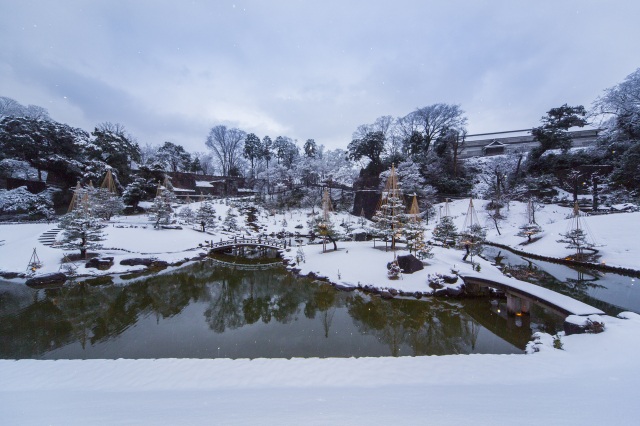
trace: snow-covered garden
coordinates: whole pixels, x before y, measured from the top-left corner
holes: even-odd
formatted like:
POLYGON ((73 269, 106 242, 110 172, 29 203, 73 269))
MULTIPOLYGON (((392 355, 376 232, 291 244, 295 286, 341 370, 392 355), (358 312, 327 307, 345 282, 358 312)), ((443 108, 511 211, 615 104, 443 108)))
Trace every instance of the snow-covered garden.
MULTIPOLYGON (((516 417, 519 424, 581 424, 632 423, 637 415, 634 392, 640 369, 633 355, 640 347, 640 316, 625 312, 620 318, 604 317, 605 333, 561 336, 561 349, 551 336, 540 333, 528 346, 529 355, 484 355, 398 358, 209 360, 176 359, 132 360, 0 361, 1 409, 9 423, 29 424, 134 423, 162 424, 211 421, 222 424, 363 423, 499 424, 516 417), (30 409, 35 402, 39 410, 30 409)), ((256 227, 248 227, 240 213, 242 202, 215 201, 206 207, 215 209, 217 219, 207 224, 203 234, 200 222, 156 228, 148 216, 115 216, 104 229, 99 256, 115 258, 111 268, 104 271, 84 266, 85 261, 75 261, 77 274, 99 275, 142 269, 120 264, 120 260, 132 257, 149 257, 172 264, 199 258, 209 243, 237 235, 277 234, 282 232, 308 234, 311 211, 306 209, 275 212, 258 209, 256 227)), ((394 252, 385 250, 383 241, 338 241, 338 250, 315 243, 296 247, 295 237, 289 237, 295 242, 285 257, 300 274, 314 273, 342 286, 372 286, 409 292, 430 292, 429 276, 480 269, 485 277, 499 277, 502 273, 486 260, 474 256, 474 263, 461 261, 465 250, 435 246, 431 258, 424 258, 425 269, 390 281, 386 264, 394 259, 394 252)), ((516 235, 527 220, 527 203, 511 202, 497 231, 483 209, 483 200, 474 200, 479 221, 487 228, 487 239, 536 254, 562 258, 573 252, 557 241, 569 226, 572 209, 551 205, 540 206, 535 219, 542 229, 533 244, 519 245, 528 239, 516 235)), ((24 272, 34 247, 42 264, 39 273, 59 271, 65 249, 40 244, 37 239, 56 224, 1 224, 0 271, 24 272)), ((640 244, 630 231, 640 218, 638 212, 586 217, 602 258, 608 264, 636 269, 640 244)), ((329 213, 341 236, 371 226, 371 222, 343 213, 329 213)), ((446 204, 454 225, 462 229, 469 210, 469 199, 446 204)), ((188 205, 194 216, 205 202, 188 205)), ((430 240, 435 224, 430 222, 425 240, 430 240)), ((403 242, 395 254, 403 254, 403 242)), ((25 280, 14 279, 17 286, 25 280)))

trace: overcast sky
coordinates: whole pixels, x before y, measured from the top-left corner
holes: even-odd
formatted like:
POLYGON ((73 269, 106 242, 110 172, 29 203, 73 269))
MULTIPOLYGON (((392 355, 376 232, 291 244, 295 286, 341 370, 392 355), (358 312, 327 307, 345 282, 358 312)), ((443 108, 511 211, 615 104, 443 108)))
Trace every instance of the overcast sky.
POLYGON ((469 133, 512 130, 535 127, 546 110, 564 103, 589 106, 596 97, 640 66, 640 1, 549 0, 467 1, 345 1, 236 1, 0 0, 0 96, 10 97, 25 105, 34 104, 47 108, 53 119, 91 131, 95 125, 107 121, 123 124, 141 143, 160 144, 167 140, 184 146, 188 151, 206 151, 204 143, 210 128, 221 123, 263 136, 290 136, 302 144, 310 137, 329 148, 346 148, 357 125, 373 122, 379 115, 403 116, 419 107, 441 102, 461 105, 467 116, 469 133))

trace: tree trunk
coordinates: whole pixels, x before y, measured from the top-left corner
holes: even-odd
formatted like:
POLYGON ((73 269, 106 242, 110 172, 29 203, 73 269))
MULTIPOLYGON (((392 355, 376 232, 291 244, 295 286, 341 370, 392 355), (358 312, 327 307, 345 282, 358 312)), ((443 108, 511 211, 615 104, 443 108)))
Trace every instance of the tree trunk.
POLYGON ((327 237, 330 241, 331 242, 332 242, 334 247, 334 251, 337 251, 337 246, 336 242, 332 237, 331 235, 327 235, 327 237))

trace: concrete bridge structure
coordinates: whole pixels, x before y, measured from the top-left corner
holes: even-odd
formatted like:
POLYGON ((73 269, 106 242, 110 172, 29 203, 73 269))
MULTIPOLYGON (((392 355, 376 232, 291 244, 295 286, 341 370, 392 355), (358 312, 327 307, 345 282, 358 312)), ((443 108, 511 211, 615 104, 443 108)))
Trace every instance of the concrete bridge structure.
POLYGON ((512 278, 506 277, 493 277, 489 279, 479 274, 473 273, 459 274, 465 284, 465 291, 469 294, 481 294, 491 288, 499 290, 505 293, 507 298, 507 310, 509 315, 516 315, 529 314, 532 302, 544 308, 564 317, 571 315, 585 316, 592 315, 604 315, 603 311, 567 296, 539 286, 512 278))

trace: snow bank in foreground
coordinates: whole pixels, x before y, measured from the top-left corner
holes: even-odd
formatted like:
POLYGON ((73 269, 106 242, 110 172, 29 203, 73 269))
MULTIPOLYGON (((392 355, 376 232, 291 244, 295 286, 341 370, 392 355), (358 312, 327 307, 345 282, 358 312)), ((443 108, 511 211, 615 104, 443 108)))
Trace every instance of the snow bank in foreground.
POLYGON ((640 373, 640 364, 634 355, 640 350, 640 316, 625 312, 626 319, 605 317, 606 332, 595 335, 574 335, 561 338, 563 350, 547 348, 532 355, 481 355, 397 358, 210 360, 177 359, 147 360, 0 361, 0 410, 4 424, 232 424, 236 425, 331 424, 380 424, 495 425, 516 423, 520 425, 570 425, 635 424, 638 415, 636 391, 640 373))

